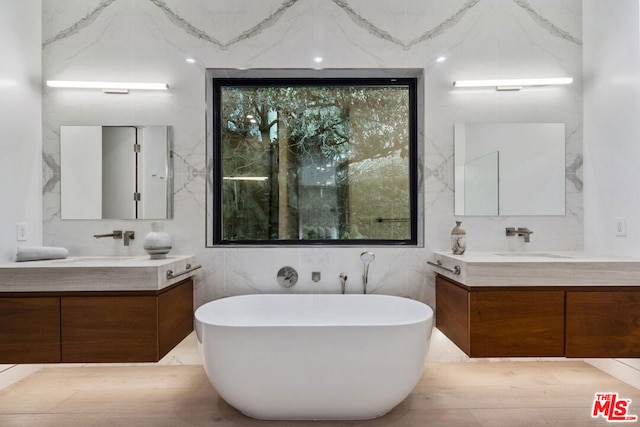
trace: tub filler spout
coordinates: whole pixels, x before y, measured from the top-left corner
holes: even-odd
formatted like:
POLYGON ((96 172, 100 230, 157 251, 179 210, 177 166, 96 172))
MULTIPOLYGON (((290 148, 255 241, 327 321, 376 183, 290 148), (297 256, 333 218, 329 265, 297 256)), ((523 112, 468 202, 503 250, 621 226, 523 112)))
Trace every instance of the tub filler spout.
POLYGON ((346 273, 341 273, 339 276, 341 283, 342 294, 345 294, 346 289, 347 275, 346 273))

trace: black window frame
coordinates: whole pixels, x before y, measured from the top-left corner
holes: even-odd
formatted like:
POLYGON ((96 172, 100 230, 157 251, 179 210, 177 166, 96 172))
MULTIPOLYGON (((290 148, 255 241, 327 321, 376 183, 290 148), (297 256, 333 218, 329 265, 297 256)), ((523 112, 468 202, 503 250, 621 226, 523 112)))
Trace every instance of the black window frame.
POLYGON ((418 242, 418 121, 418 77, 362 77, 328 78, 322 77, 314 78, 302 77, 280 78, 212 77, 210 82, 212 90, 211 111, 206 114, 212 114, 212 146, 213 164, 211 169, 212 195, 213 199, 212 210, 212 222, 213 246, 335 246, 342 247, 365 246, 416 246, 418 242), (320 87, 333 86, 408 86, 409 98, 409 207, 410 213, 409 226, 410 230, 408 239, 277 239, 263 240, 255 239, 233 240, 223 238, 222 221, 223 186, 222 167, 222 124, 221 91, 224 86, 239 87, 301 87, 316 86, 320 87))

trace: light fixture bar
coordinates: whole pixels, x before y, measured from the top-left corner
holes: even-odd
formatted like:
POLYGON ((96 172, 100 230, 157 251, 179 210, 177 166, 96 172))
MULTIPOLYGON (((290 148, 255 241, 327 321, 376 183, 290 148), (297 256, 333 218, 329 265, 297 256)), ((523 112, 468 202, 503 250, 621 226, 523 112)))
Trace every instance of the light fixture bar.
POLYGON ((61 88, 73 88, 92 89, 115 90, 168 90, 169 86, 165 83, 154 83, 132 82, 112 82, 90 81, 71 81, 49 80, 46 83, 48 87, 61 88))
POLYGON ((110 94, 127 94, 129 93, 129 89, 102 89, 103 93, 110 94))
POLYGON ((453 82, 453 86, 458 88, 481 87, 500 87, 504 88, 509 87, 537 86, 554 85, 565 85, 573 83, 573 77, 558 77, 556 78, 533 78, 511 79, 500 79, 478 80, 459 80, 453 82))

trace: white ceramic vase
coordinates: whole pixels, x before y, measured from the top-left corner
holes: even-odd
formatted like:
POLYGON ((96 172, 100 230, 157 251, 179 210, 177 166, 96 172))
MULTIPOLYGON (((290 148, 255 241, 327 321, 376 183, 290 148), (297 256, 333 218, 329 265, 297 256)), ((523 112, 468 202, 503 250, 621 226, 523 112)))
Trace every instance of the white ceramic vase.
POLYGON ((143 241, 143 246, 145 250, 150 256, 151 259, 161 259, 165 258, 167 253, 172 249, 172 239, 170 235, 164 231, 164 224, 160 222, 152 222, 151 226, 152 230, 145 237, 143 241))

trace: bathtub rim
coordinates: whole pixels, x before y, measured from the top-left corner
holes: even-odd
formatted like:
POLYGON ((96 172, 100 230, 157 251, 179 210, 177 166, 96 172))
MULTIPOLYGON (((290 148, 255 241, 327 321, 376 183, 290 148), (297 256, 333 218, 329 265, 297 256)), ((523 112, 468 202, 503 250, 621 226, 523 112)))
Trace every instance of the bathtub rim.
MULTIPOLYGON (((433 322, 435 313, 433 308, 420 301, 405 297, 390 295, 368 294, 247 294, 225 297, 210 301, 198 307, 194 312, 194 319, 200 323, 218 327, 241 328, 307 327, 311 328, 322 327, 390 327, 408 325, 429 321, 433 322), (329 299, 359 300, 366 299, 391 300, 396 304, 404 304, 422 312, 420 315, 415 315, 410 318, 397 321, 384 316, 376 316, 372 321, 362 322, 353 322, 354 318, 339 322, 334 321, 326 323, 294 323, 289 320, 278 322, 271 321, 267 323, 234 323, 227 320, 222 321, 214 320, 206 317, 207 311, 211 311, 217 306, 232 304, 241 300, 269 299, 280 300, 286 298, 307 300, 315 298, 320 300, 329 299)), ((406 317, 406 312, 400 314, 406 317)))

